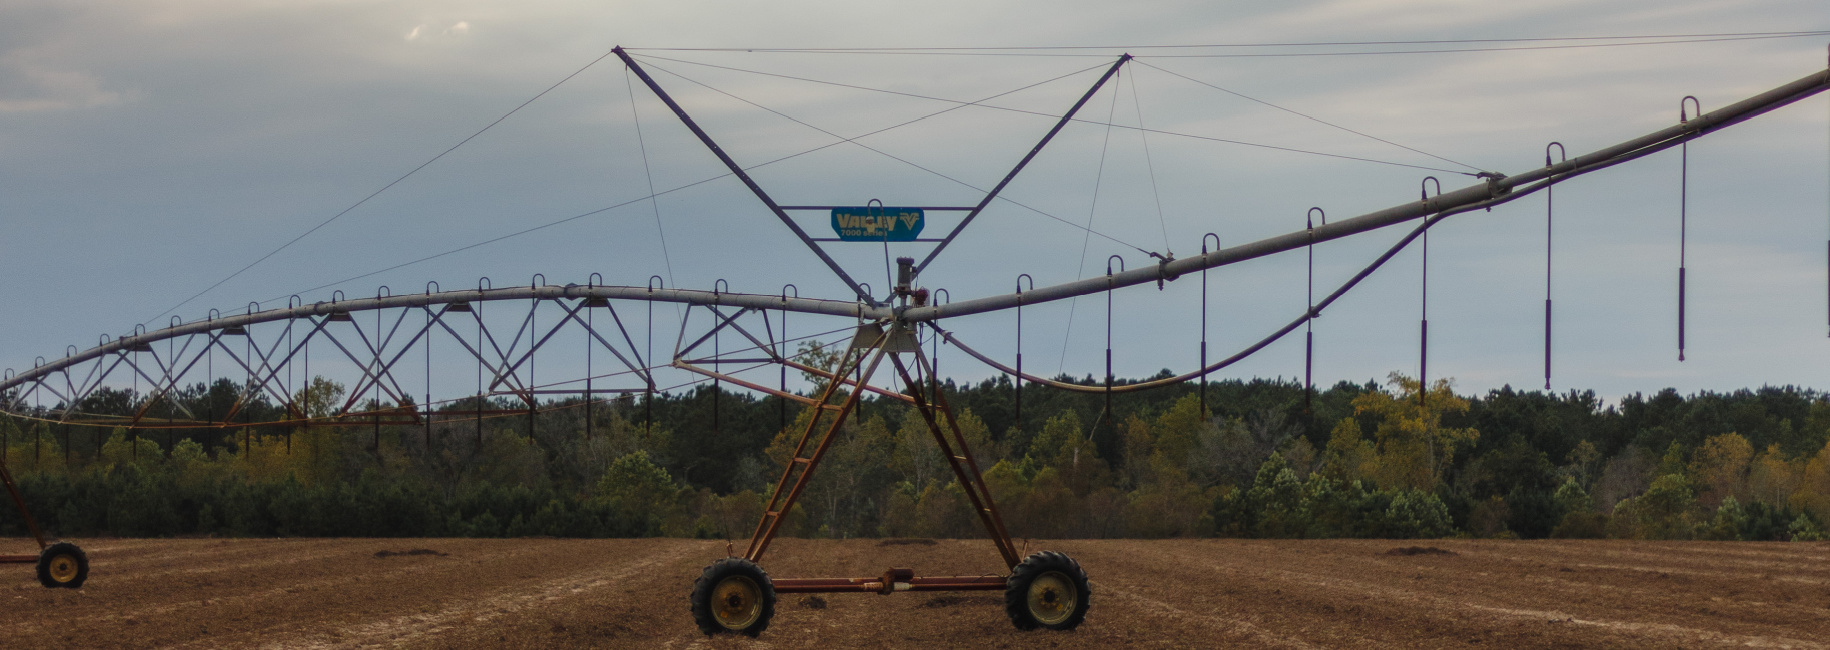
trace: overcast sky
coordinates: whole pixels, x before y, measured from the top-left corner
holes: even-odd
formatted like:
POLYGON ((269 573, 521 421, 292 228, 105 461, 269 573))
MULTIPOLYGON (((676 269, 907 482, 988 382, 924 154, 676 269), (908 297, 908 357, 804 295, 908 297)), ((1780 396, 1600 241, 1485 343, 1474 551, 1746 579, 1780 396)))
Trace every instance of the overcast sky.
MULTIPOLYGON (((787 2, 753 3, 179 2, 85 3, 0 0, 0 366, 22 368, 140 324, 164 327, 167 311, 421 165, 620 44, 632 48, 787 48, 1111 46, 992 56, 635 50, 652 72, 741 165, 754 165, 836 142, 812 126, 849 137, 927 115, 972 100, 1051 81, 861 140, 906 162, 846 144, 755 169, 754 176, 783 204, 972 205, 1046 132, 1058 116, 1124 51, 1140 56, 1015 181, 996 204, 938 259, 923 281, 959 299, 1008 292, 1021 272, 1041 286, 1103 273, 1109 254, 1135 268, 1150 261, 1134 248, 1195 254, 1209 231, 1229 246, 1300 229, 1312 205, 1338 220, 1416 199, 1424 175, 1458 189, 1476 169, 1514 174, 1542 165, 1546 142, 1562 141, 1572 157, 1676 123, 1679 98, 1694 94, 1708 111, 1823 69, 1829 37, 1431 54, 1219 57, 1186 55, 1364 52, 1425 46, 1165 49, 1150 46, 1691 34, 1830 29, 1821 1, 1578 1, 1338 0, 1323 2, 787 2), (1240 141, 1372 160, 1295 153, 1203 139, 1240 141), (1193 79, 1311 116, 1314 120, 1199 84, 1193 79), (907 93, 898 95, 786 78, 790 76, 907 93), (1199 137, 1105 128, 1104 121, 1199 137)), ((172 313, 187 321, 249 304, 394 291, 527 283, 538 272, 549 281, 641 285, 654 274, 676 287, 773 293, 794 282, 805 296, 846 298, 846 290, 733 178, 637 200, 725 172, 655 97, 609 56, 452 153, 172 313), (346 279, 618 204, 623 206, 483 246, 339 283, 346 279)), ((1675 150, 1557 186, 1554 275, 1557 389, 1595 389, 1603 395, 1789 384, 1830 389, 1825 246, 1830 230, 1830 108, 1822 95, 1692 143, 1689 164, 1689 361, 1676 361, 1679 159, 1675 150)), ((1460 391, 1542 387, 1545 199, 1541 195, 1447 221, 1431 236, 1429 292, 1432 376, 1453 376, 1460 391)), ((1315 322, 1318 384, 1417 372, 1420 254, 1408 250, 1315 322)), ((1200 278, 1186 277, 1162 291, 1142 286, 1116 295, 1114 360, 1121 377, 1192 368, 1199 339, 1200 278)), ((1210 272, 1210 349, 1222 357, 1302 313, 1305 258, 1298 252, 1210 272)), ((1095 297, 1025 310, 1025 369, 1100 375, 1106 301, 1095 297)), ((1396 228, 1316 247, 1316 292, 1331 290, 1403 234, 1396 228)), ((947 322, 965 341, 1008 360, 1014 352, 1014 318, 1000 313, 947 322)), ((1299 333, 1219 376, 1300 376, 1303 352, 1299 333)), ((882 246, 838 243, 833 253, 861 281, 884 284, 882 246)), ((946 374, 972 380, 992 372, 944 350, 946 374)), ((829 237, 826 215, 808 212, 803 227, 829 237)), ((957 217, 930 212, 930 236, 957 217)))

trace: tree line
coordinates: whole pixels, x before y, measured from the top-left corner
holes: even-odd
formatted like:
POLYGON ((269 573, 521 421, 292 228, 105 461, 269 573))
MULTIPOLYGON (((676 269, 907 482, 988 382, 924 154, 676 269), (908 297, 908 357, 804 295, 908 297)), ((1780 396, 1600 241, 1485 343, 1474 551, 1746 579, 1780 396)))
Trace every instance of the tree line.
MULTIPOLYGON (((1682 395, 1671 389, 1605 404, 1591 391, 1545 392, 1503 388, 1464 397, 1445 379, 1427 386, 1396 373, 1383 382, 1343 383, 1315 391, 1283 379, 1225 380, 1104 396, 1025 384, 1020 399, 1008 378, 942 386, 1012 534, 1019 537, 1552 537, 1777 540, 1820 539, 1830 510, 1830 395, 1790 386, 1682 395)), ((235 407, 240 385, 225 379, 186 388, 147 407, 139 428, 64 425, 53 421, 63 405, 42 406, 29 417, 0 418, 0 452, 41 524, 58 535, 537 536, 682 536, 743 539, 750 534, 811 411, 796 403, 701 385, 690 391, 596 401, 464 400, 443 405, 428 419, 356 416, 344 426, 237 426, 282 418, 285 408, 260 399, 235 407), (164 427, 200 416, 219 426, 164 427)), ((863 397, 786 523, 785 534, 814 537, 978 537, 979 524, 920 415, 898 400, 863 397)), ((318 377, 293 397, 310 416, 328 416, 348 401, 343 387, 318 377)), ((105 388, 80 405, 83 413, 128 416, 146 406, 144 394, 105 388)), ((0 534, 24 534, 23 521, 5 515, 0 534)), ((357 412, 419 407, 368 401, 357 412)), ((1059 380, 1096 386, 1092 377, 1059 380)))

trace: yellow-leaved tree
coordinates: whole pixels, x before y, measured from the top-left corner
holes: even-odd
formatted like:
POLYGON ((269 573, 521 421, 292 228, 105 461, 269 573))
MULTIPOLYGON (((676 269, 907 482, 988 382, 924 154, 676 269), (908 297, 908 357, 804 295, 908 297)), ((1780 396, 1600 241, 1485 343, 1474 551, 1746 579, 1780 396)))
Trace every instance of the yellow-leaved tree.
MULTIPOLYGON (((1433 490, 1443 471, 1448 468, 1457 449, 1475 442, 1480 435, 1476 429, 1447 427, 1442 424, 1443 414, 1467 412, 1469 403, 1452 393, 1450 379, 1439 379, 1425 391, 1419 380, 1392 372, 1390 382, 1396 392, 1372 391, 1361 394, 1352 401, 1357 416, 1373 416, 1377 422, 1373 435, 1374 456, 1369 463, 1362 459, 1357 471, 1382 487, 1433 490)), ((1358 424, 1347 419, 1336 431, 1345 437, 1358 438, 1358 424)), ((1358 447, 1358 441, 1344 441, 1342 447, 1358 447)), ((1330 451, 1337 447, 1331 440, 1330 451)))
POLYGON ((1726 498, 1747 499, 1746 486, 1751 461, 1754 455, 1753 448, 1746 438, 1736 433, 1730 433, 1710 437, 1693 452, 1688 468, 1688 477, 1701 490, 1697 500, 1707 507, 1719 506, 1726 498))

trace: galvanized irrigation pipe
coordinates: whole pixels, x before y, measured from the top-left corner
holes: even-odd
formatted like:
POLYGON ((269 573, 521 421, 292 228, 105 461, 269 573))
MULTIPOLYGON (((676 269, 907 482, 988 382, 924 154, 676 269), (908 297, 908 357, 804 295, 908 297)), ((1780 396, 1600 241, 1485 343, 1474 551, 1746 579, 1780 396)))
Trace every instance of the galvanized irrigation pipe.
POLYGON ((1563 180, 1616 165, 1677 146, 1689 140, 1804 99, 1830 88, 1830 70, 1822 70, 1774 89, 1659 131, 1518 175, 1481 173, 1483 182, 1416 202, 1411 202, 1321 226, 1181 259, 1160 259, 1157 264, 1098 277, 1025 291, 940 305, 894 307, 865 305, 855 300, 835 300, 643 287, 577 285, 493 288, 322 302, 197 321, 119 338, 76 354, 44 363, 0 381, 0 392, 27 384, 79 363, 169 338, 269 322, 377 309, 505 300, 547 300, 597 298, 772 309, 874 320, 918 322, 985 313, 1071 298, 1124 287, 1175 280, 1183 275, 1301 248, 1313 242, 1331 241, 1421 218, 1498 205, 1548 187, 1547 179, 1563 180))

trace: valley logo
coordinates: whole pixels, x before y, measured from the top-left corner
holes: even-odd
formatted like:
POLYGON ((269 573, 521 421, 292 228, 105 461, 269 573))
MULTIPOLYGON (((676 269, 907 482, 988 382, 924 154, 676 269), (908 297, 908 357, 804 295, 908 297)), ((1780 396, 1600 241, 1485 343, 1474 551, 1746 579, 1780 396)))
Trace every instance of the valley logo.
POLYGON ((841 207, 832 209, 832 228, 842 241, 873 242, 891 241, 896 242, 915 241, 925 225, 924 211, 919 208, 886 207, 868 206, 864 207, 841 207))

